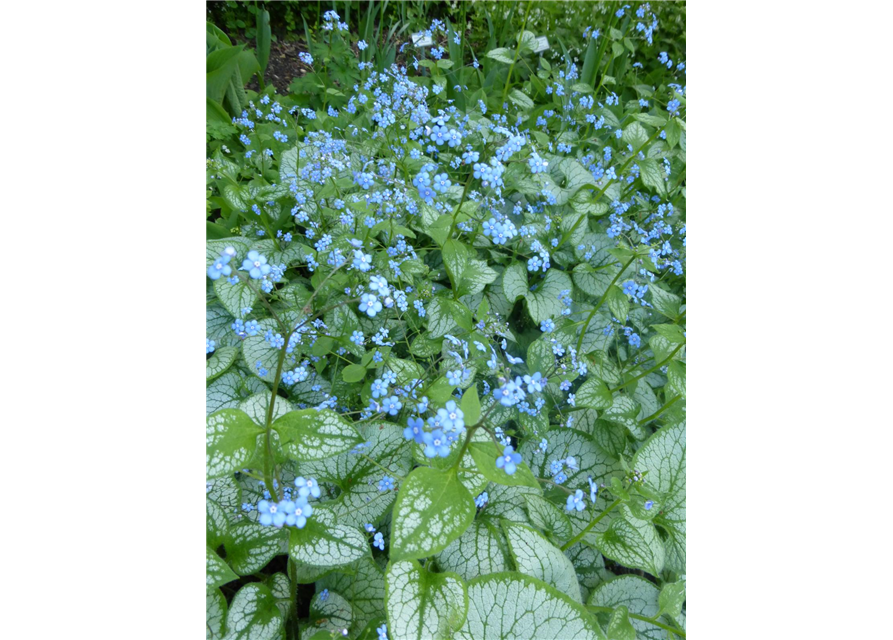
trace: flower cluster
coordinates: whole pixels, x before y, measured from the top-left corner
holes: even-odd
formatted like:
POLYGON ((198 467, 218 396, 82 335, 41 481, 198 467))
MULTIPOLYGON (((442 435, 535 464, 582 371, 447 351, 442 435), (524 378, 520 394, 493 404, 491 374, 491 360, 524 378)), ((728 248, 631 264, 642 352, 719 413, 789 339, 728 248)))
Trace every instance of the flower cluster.
POLYGON ((304 528, 308 519, 313 513, 313 508, 308 501, 308 497, 319 498, 321 494, 320 489, 315 479, 299 477, 294 481, 298 496, 290 497, 285 497, 277 502, 273 502, 266 498, 258 502, 257 509, 259 514, 258 521, 261 525, 280 528, 285 525, 304 528))

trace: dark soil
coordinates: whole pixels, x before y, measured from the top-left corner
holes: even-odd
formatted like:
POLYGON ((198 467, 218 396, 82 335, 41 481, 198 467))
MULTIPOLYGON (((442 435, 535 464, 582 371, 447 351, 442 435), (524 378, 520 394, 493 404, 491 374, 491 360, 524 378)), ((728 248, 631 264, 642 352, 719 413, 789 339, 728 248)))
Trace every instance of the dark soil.
MULTIPOLYGON (((289 93, 288 88, 294 78, 307 74, 308 67, 299 60, 298 53, 306 51, 301 42, 280 40, 271 43, 270 56, 264 77, 265 83, 274 85, 278 93, 284 95, 289 93)), ((259 87, 256 76, 245 87, 251 90, 257 91, 259 87)))

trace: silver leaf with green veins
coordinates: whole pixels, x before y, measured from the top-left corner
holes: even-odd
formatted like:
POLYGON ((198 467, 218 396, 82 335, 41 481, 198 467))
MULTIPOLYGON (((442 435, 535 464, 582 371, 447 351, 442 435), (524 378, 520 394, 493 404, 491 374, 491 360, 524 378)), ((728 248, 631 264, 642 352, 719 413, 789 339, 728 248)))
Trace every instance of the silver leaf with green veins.
POLYGON ((282 631, 284 621, 277 606, 276 599, 268 587, 259 583, 251 583, 242 587, 235 596, 229 608, 226 621, 226 634, 223 640, 278 640, 282 631))
POLYGON ((454 470, 441 471, 427 467, 418 467, 403 481, 393 512, 393 527, 390 546, 390 558, 394 560, 424 558, 441 550, 463 533, 474 519, 475 505, 472 496, 459 480, 454 470))
MULTIPOLYGON (((626 606, 629 612, 645 617, 652 618, 659 613, 659 591, 655 585, 643 577, 632 575, 623 575, 605 582, 594 589, 587 603, 588 605, 606 607, 626 606)), ((630 621, 637 633, 637 638, 644 640, 670 640, 667 631, 650 623, 632 617, 630 621)), ((663 624, 673 624, 664 617, 663 624)), ((679 621, 684 627, 684 619, 679 621)))
POLYGON ((454 632, 464 623, 468 604, 468 600, 464 581, 457 575, 449 573, 432 573, 415 561, 398 561, 390 563, 386 575, 386 605, 388 620, 388 635, 393 640, 444 640, 452 637, 454 632))
POLYGON ((384 615, 385 607, 385 576, 382 570, 371 557, 364 557, 357 561, 355 565, 356 573, 352 575, 340 572, 331 573, 318 581, 316 590, 329 589, 342 594, 351 604, 357 628, 364 628, 372 620, 384 615))
POLYGON ((433 557, 437 565, 441 570, 454 572, 467 581, 483 575, 511 570, 508 547, 498 523, 491 523, 489 519, 478 519, 457 539, 433 557))
POLYGON ((520 572, 539 579, 551 585, 577 602, 582 603, 582 597, 573 564, 562 551, 553 545, 538 532, 524 525, 503 521, 502 525, 509 544, 514 562, 520 572))
POLYGON ((466 622, 455 636, 456 640, 604 640, 604 634, 592 616, 582 606, 544 582, 516 573, 499 573, 475 579, 467 585, 469 605, 466 622))

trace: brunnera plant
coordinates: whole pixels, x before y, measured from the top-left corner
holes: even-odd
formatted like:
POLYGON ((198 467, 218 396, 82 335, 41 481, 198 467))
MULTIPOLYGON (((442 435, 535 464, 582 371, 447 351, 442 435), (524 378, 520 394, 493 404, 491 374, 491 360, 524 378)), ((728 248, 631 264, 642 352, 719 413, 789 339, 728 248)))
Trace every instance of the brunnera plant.
MULTIPOLYGON (((255 94, 227 137, 209 143, 208 198, 215 236, 207 242, 207 638, 488 638, 676 638, 685 637, 685 65, 648 46, 658 23, 648 4, 617 7, 610 28, 585 30, 598 56, 586 74, 570 59, 551 64, 537 53, 537 37, 530 31, 479 58, 463 47, 464 35, 436 20, 426 34, 432 46, 411 48, 407 65, 377 70, 362 54, 376 43, 357 42, 356 83, 328 93, 315 109, 304 95, 255 94), (616 68, 615 59, 633 52, 642 59, 616 68)), ((334 10, 324 14, 323 37, 354 42, 334 10)), ((302 59, 317 74, 327 62, 305 52, 302 59)))

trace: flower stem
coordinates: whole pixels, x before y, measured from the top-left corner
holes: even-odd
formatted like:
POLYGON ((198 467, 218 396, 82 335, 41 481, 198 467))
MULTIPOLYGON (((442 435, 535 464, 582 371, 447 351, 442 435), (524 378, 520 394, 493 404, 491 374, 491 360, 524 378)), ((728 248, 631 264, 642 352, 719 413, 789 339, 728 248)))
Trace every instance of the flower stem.
POLYGON ((560 547, 562 551, 565 551, 577 543, 600 521, 611 511, 620 504, 621 500, 617 499, 612 503, 600 514, 595 518, 576 536, 560 547))

